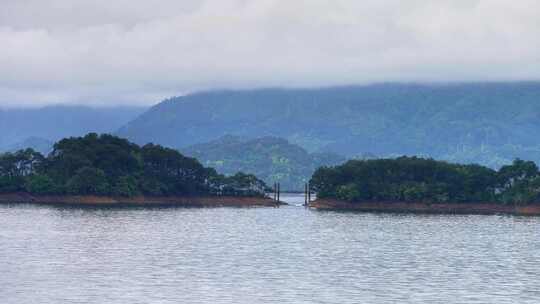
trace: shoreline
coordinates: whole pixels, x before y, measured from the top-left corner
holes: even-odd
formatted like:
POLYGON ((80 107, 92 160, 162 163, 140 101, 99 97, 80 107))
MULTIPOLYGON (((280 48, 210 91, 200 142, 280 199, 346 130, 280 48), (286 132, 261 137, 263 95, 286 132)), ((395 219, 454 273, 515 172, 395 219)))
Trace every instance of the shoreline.
POLYGON ((27 193, 6 193, 0 195, 0 204, 26 204, 45 205, 68 206, 110 207, 186 207, 203 208, 226 207, 277 207, 287 204, 283 202, 277 202, 268 197, 245 197, 223 196, 171 196, 155 197, 145 196, 123 197, 84 195, 34 195, 27 193))
POLYGON ((317 210, 340 211, 370 212, 393 213, 430 214, 437 214, 490 215, 503 214, 529 216, 540 216, 540 204, 535 204, 523 206, 513 206, 490 203, 443 203, 445 204, 412 203, 385 201, 387 202, 363 202, 353 203, 332 199, 317 199, 309 204, 309 207, 317 210))

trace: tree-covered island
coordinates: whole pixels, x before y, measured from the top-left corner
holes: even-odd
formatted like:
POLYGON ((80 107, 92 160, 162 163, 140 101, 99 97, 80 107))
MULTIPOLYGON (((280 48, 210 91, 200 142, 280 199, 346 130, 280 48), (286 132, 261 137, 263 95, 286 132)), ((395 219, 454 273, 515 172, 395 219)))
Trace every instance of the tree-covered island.
POLYGON ((401 157, 396 159, 352 160, 340 166, 319 168, 314 174, 311 181, 311 188, 318 193, 318 198, 322 200, 333 200, 347 203, 349 206, 377 202, 389 202, 411 204, 423 203, 428 204, 458 204, 462 205, 484 203, 505 206, 530 206, 540 202, 540 174, 539 169, 535 163, 530 161, 516 160, 510 165, 501 167, 498 171, 478 165, 454 164, 436 160, 413 157, 401 157))
POLYGON ((238 173, 232 176, 226 176, 216 173, 215 169, 203 167, 195 158, 186 157, 175 150, 152 144, 139 146, 121 138, 106 134, 102 135, 92 133, 82 137, 67 138, 56 143, 52 152, 46 156, 30 149, 0 155, 0 194, 17 193, 26 193, 38 196, 86 195, 97 196, 126 197, 144 196, 151 197, 183 197, 212 196, 221 197, 225 196, 236 197, 264 197, 266 185, 253 175, 238 173))

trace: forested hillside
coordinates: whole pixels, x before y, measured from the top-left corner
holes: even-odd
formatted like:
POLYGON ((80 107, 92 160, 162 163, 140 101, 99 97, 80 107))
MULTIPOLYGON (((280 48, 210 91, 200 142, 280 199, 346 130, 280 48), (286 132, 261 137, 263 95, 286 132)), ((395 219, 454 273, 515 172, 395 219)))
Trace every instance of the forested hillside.
POLYGON ((311 152, 332 152, 351 157, 367 153, 383 157, 391 157, 401 155, 421 155, 458 162, 475 162, 497 168, 518 157, 540 162, 540 83, 530 82, 526 83, 494 83, 422 85, 418 84, 388 84, 318 89, 266 89, 246 91, 220 91, 200 93, 168 99, 148 111, 122 128, 118 133, 138 143, 154 142, 168 146, 179 148, 216 139, 227 134, 252 138, 267 136, 281 137, 301 146, 311 152))
POLYGON ((241 173, 226 177, 217 173, 213 168, 204 167, 196 159, 184 156, 175 150, 152 144, 148 144, 141 147, 126 140, 111 135, 91 133, 83 137, 66 138, 54 144, 53 150, 47 157, 31 149, 8 153, 0 154, 0 193, 26 192, 39 195, 54 194, 60 195, 67 194, 81 195, 122 196, 129 197, 138 195, 161 196, 223 195, 252 195, 263 196, 266 185, 254 176, 241 173))
POLYGON ((316 171, 311 181, 312 189, 317 192, 319 198, 336 198, 341 200, 359 203, 367 201, 426 203, 494 203, 517 205, 525 205, 540 202, 540 172, 538 166, 532 161, 515 160, 511 165, 505 165, 498 171, 474 164, 464 165, 413 157, 401 157, 396 159, 358 160, 353 160, 339 166, 321 168, 316 171))
POLYGON ((183 153, 196 158, 206 166, 213 167, 220 173, 230 175, 240 171, 253 174, 262 179, 269 185, 279 181, 283 190, 302 190, 305 184, 318 167, 336 165, 345 161, 344 157, 330 153, 309 153, 304 149, 283 139, 272 137, 268 137, 253 139, 248 139, 232 136, 225 136, 217 140, 207 143, 195 145, 181 150, 183 153))

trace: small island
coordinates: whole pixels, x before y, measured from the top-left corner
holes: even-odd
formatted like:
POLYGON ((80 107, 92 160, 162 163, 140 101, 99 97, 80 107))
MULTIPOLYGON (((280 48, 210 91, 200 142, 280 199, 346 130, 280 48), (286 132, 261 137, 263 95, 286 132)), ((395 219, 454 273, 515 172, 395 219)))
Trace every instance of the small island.
POLYGON ((314 174, 311 181, 311 189, 317 193, 317 199, 309 206, 321 210, 349 210, 371 212, 428 213, 469 214, 495 214, 540 215, 540 171, 534 162, 516 159, 511 165, 504 166, 497 170, 474 164, 457 164, 416 157, 401 157, 394 159, 352 160, 340 166, 319 168, 314 174))
POLYGON ((75 137, 63 139, 55 144, 52 152, 46 156, 31 149, 22 150, 12 153, 0 154, 0 203, 30 203, 41 204, 117 206, 122 205, 134 205, 206 207, 229 206, 239 207, 248 206, 276 206, 282 203, 269 199, 265 194, 267 187, 264 182, 253 175, 239 172, 231 176, 225 176, 217 173, 214 169, 205 167, 193 158, 187 157, 175 150, 152 144, 148 144, 141 147, 124 139, 112 135, 91 133, 83 137, 75 137))

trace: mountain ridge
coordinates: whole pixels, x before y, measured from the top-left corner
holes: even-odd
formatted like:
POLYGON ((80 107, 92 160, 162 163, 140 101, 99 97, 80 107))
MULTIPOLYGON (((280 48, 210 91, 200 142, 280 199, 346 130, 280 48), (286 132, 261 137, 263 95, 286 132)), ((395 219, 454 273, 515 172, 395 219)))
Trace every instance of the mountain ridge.
POLYGON ((383 157, 393 157, 403 155, 420 155, 458 162, 478 162, 494 168, 509 163, 515 158, 533 159, 540 162, 540 147, 535 136, 540 132, 540 82, 493 83, 410 84, 384 84, 306 89, 258 89, 241 91, 223 90, 204 92, 167 99, 121 128, 118 134, 139 143, 154 142, 176 148, 182 148, 195 144, 211 141, 227 134, 251 138, 269 136, 281 137, 301 146, 310 152, 332 152, 351 157, 367 153, 383 157))
POLYGON ((0 109, 0 128, 2 132, 0 135, 0 150, 5 150, 9 149, 13 146, 23 142, 29 138, 40 138, 48 141, 53 142, 65 137, 84 135, 91 132, 100 133, 111 133, 140 114, 148 109, 145 107, 131 107, 127 106, 105 107, 73 106, 65 105, 58 105, 38 108, 8 108, 0 109))

